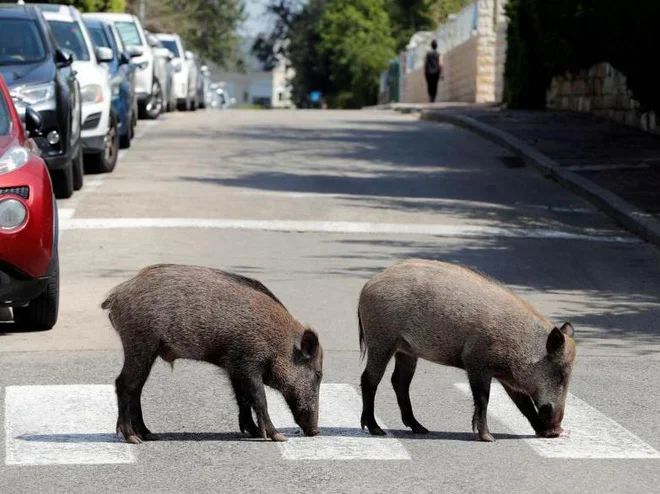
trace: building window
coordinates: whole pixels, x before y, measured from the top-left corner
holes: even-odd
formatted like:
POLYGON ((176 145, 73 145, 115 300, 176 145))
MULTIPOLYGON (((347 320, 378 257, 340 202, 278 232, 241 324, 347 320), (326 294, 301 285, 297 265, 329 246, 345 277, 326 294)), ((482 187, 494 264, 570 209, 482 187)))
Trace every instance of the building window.
POLYGON ((283 92, 279 92, 278 95, 278 99, 281 103, 283 100, 283 92))

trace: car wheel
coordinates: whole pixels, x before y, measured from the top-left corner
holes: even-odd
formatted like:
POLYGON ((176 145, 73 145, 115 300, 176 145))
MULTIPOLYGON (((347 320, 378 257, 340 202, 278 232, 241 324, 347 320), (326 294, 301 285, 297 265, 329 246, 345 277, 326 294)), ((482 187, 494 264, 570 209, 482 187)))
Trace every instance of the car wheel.
POLYGON ((177 102, 177 110, 180 111, 187 111, 188 109, 189 104, 187 98, 185 101, 181 102, 177 102))
POLYGON ((156 119, 162 113, 163 109, 163 96, 161 87, 158 81, 154 80, 152 87, 151 96, 145 107, 145 114, 146 118, 151 119, 156 119))
POLYGON ((192 100, 190 108, 191 111, 195 111, 198 109, 198 105, 197 98, 196 98, 192 100))
POLYGON ((13 310, 15 325, 23 330, 36 331, 43 331, 52 329, 55 325, 58 317, 59 299, 59 260, 56 256, 55 265, 44 291, 26 307, 15 307, 13 310))
POLYGON ((84 182, 84 167, 82 147, 80 147, 77 157, 73 161, 73 186, 75 191, 82 189, 84 182))
POLYGON ((88 170, 94 173, 108 173, 113 171, 117 163, 119 146, 119 136, 116 118, 111 114, 109 127, 104 140, 104 150, 100 153, 94 154, 89 156, 89 160, 87 164, 88 170))
POLYGON ((130 114, 126 120, 126 125, 128 125, 125 134, 119 136, 119 149, 126 149, 130 148, 131 144, 131 140, 132 118, 130 114))
POLYGON ((133 109, 131 113, 130 128, 130 136, 132 140, 135 136, 135 129, 137 125, 137 106, 134 105, 133 109))
POLYGON ((56 198, 61 199, 66 199, 71 197, 74 192, 74 172, 73 159, 64 170, 53 170, 52 175, 52 179, 53 187, 56 198))

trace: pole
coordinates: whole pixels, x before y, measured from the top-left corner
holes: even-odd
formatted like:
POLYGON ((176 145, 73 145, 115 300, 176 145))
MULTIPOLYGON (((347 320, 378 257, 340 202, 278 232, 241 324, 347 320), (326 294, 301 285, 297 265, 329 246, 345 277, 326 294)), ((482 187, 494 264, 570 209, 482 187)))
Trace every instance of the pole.
POLYGON ((146 16, 146 0, 140 0, 139 5, 139 11, 138 15, 141 23, 144 24, 146 16))

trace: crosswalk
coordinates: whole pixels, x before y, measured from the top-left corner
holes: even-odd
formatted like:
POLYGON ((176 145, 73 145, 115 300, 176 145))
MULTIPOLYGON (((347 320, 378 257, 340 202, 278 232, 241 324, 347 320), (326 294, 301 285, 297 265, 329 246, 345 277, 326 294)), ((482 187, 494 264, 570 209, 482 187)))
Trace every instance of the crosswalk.
MULTIPOLYGON (((131 464, 139 460, 138 448, 120 441, 115 435, 116 401, 113 385, 26 385, 5 387, 4 392, 5 465, 131 464)), ((412 461, 411 453, 398 438, 390 434, 384 437, 374 437, 357 427, 361 411, 361 399, 354 385, 338 383, 324 383, 321 388, 320 435, 312 438, 302 436, 281 396, 269 390, 268 399, 271 417, 279 430, 289 436, 289 441, 278 445, 283 460, 335 460, 412 461)), ((530 451, 547 458, 610 459, 660 459, 660 452, 616 422, 573 395, 569 395, 564 427, 571 432, 567 437, 556 439, 538 439, 531 436, 529 426, 499 385, 493 385, 489 414, 530 446, 530 451)), ((467 383, 455 383, 455 389, 469 396, 467 383)))

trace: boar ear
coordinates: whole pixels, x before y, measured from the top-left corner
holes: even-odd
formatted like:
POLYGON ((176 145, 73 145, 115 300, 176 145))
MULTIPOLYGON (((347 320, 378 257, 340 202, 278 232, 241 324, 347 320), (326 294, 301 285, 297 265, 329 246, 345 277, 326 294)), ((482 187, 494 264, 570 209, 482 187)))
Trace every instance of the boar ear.
POLYGON ((574 327, 572 326, 571 322, 566 322, 561 326, 560 331, 563 333, 567 336, 573 338, 575 333, 574 327))
POLYGON ((317 334, 313 330, 309 329, 306 329, 301 337, 299 345, 300 346, 296 345, 296 347, 301 353, 304 359, 310 359, 316 356, 318 352, 319 346, 319 342, 317 334))
POLYGON ((556 327, 550 332, 546 344, 546 348, 549 355, 556 355, 563 350, 565 343, 565 338, 564 334, 561 330, 556 327))

